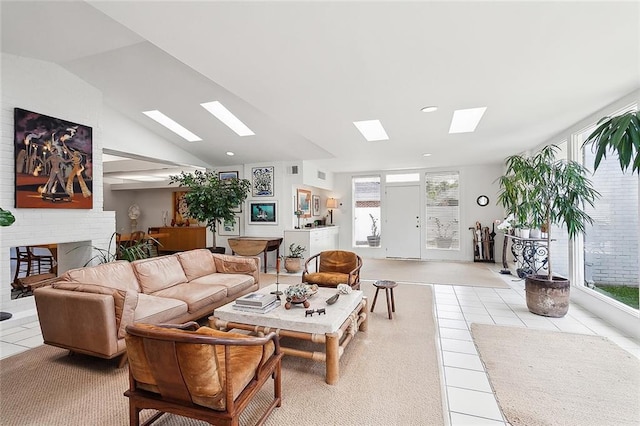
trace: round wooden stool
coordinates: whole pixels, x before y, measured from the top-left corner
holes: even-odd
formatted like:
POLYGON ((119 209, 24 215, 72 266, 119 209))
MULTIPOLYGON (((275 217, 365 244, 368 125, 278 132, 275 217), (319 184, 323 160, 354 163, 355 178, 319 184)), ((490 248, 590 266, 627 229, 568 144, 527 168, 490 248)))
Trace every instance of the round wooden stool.
POLYGON ((389 319, 392 319, 392 312, 395 312, 395 302, 394 297, 393 290, 397 285, 396 281, 382 280, 378 280, 373 284, 376 288, 376 292, 374 298, 371 308, 371 312, 373 312, 376 302, 378 295, 379 289, 384 289, 386 297, 387 307, 389 319))

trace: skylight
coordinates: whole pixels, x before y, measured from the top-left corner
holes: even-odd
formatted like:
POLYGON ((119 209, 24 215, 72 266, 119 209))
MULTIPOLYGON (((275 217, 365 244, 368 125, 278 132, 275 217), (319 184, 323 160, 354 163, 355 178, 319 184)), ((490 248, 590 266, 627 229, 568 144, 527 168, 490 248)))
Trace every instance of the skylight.
POLYGON ((353 122, 354 124, 365 138, 369 141, 373 141, 388 140, 389 138, 384 128, 379 120, 367 120, 365 121, 359 121, 353 122))
POLYGON ((478 108, 465 109, 459 110, 455 110, 451 122, 449 133, 462 133, 473 132, 476 128, 487 108, 488 107, 480 107, 478 108))
POLYGON ((201 141, 202 139, 193 133, 159 111, 157 110, 152 110, 148 111, 143 111, 143 113, 160 124, 177 134, 186 140, 192 142, 201 141))
POLYGON ((201 106, 203 107, 227 126, 240 136, 248 136, 256 134, 250 129, 240 120, 218 101, 211 101, 213 102, 202 103, 201 106))

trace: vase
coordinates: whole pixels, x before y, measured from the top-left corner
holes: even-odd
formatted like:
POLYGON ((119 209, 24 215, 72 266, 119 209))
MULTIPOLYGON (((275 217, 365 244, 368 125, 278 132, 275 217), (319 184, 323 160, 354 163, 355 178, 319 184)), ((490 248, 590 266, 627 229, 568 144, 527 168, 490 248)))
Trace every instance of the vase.
POLYGON ((291 273, 295 273, 300 271, 301 269, 301 258, 297 258, 287 257, 285 259, 284 265, 287 272, 291 273))

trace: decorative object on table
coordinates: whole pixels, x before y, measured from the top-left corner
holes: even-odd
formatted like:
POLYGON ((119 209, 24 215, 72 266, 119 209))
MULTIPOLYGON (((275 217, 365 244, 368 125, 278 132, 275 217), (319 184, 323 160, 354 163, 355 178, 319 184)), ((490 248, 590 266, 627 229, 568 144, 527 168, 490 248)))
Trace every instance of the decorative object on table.
POLYGON ((128 208, 128 216, 130 220, 131 233, 138 231, 138 223, 137 219, 140 217, 141 213, 140 207, 135 203, 128 208))
POLYGON ((42 208, 93 209, 92 180, 92 131, 91 127, 19 108, 14 108, 15 195, 15 208, 42 208))
POLYGON ((271 294, 274 294, 278 300, 280 300, 280 296, 284 293, 283 292, 279 290, 279 283, 280 263, 280 257, 276 255, 276 290, 271 292, 271 294))
POLYGON ((312 215, 315 216, 320 216, 320 197, 316 195, 312 195, 312 215))
POLYGON ((278 306, 280 306, 280 300, 279 296, 269 293, 264 293, 254 292, 240 297, 236 299, 233 308, 237 310, 241 310, 247 312, 266 313, 274 309, 278 306))
POLYGON ((256 167, 252 168, 252 197, 270 197, 274 196, 274 169, 273 165, 268 167, 256 167))
POLYGON ((326 309, 324 308, 317 308, 319 309, 314 309, 306 310, 305 313, 305 317, 311 316, 312 317, 314 313, 323 314, 327 315, 326 314, 326 309))
POLYGON ((284 264, 285 268, 288 273, 295 273, 299 272, 302 268, 302 264, 303 254, 306 249, 306 247, 292 243, 289 247, 289 254, 284 257, 284 264))
POLYGON ((561 317, 567 313, 569 304, 570 281, 553 275, 551 249, 551 225, 565 225, 570 239, 585 231, 585 223, 593 223, 592 219, 584 209, 585 204, 592 206, 599 195, 586 175, 587 171, 582 165, 574 161, 555 159, 555 153, 559 147, 549 144, 533 156, 524 157, 519 155, 510 156, 506 160, 506 173, 499 178, 500 190, 498 200, 509 213, 514 213, 517 218, 529 218, 531 223, 539 226, 544 224, 547 231, 547 275, 527 275, 525 282, 527 306, 531 312, 542 316, 561 317))
POLYGON ((162 213, 162 218, 163 226, 166 227, 168 226, 168 212, 167 210, 163 210, 162 213))
POLYGON ((380 245, 380 232, 379 232, 377 224, 379 219, 375 217, 370 213, 369 215, 372 222, 371 229, 371 235, 367 236, 367 239, 369 247, 379 247, 380 245))
POLYGON ((336 293, 336 294, 327 299, 326 302, 328 305, 332 305, 332 304, 336 303, 340 295, 340 293, 336 293))
POLYGON ((303 189, 297 189, 297 209, 303 212, 302 218, 307 218, 311 217, 311 191, 303 189))
POLYGON ((337 287, 339 294, 346 294, 344 295, 350 294, 353 290, 351 286, 347 284, 338 284, 337 287))
POLYGON ((607 152, 614 153, 618 155, 621 170, 624 172, 631 166, 632 172, 640 174, 640 111, 629 111, 614 117, 605 117, 599 120, 597 128, 588 136, 583 145, 583 148, 591 144, 596 153, 594 161, 594 173, 598 168, 602 159, 606 157, 607 152))
POLYGON ((224 221, 232 221, 236 217, 233 209, 242 203, 247 198, 251 183, 245 179, 230 179, 222 181, 214 170, 205 172, 197 170, 192 173, 182 172, 178 175, 170 175, 170 184, 177 183, 182 187, 191 189, 183 195, 186 209, 182 211, 189 217, 206 224, 213 234, 213 247, 216 247, 216 234, 217 226, 224 221))
POLYGON ((285 289, 284 294, 286 296, 286 300, 285 309, 290 309, 293 304, 302 304, 306 309, 311 305, 307 300, 309 296, 309 288, 304 284, 297 284, 289 286, 285 289))
POLYGON ((335 209, 338 207, 338 203, 336 199, 334 198, 328 198, 326 207, 328 208, 328 211, 330 219, 330 225, 333 225, 333 209, 335 209))
POLYGON ((304 213, 302 210, 296 209, 294 212, 294 214, 297 218, 297 224, 296 229, 301 229, 300 222, 300 218, 303 217, 304 213))
POLYGON ((278 223, 277 218, 277 201, 267 202, 255 202, 251 201, 249 209, 250 217, 249 224, 268 224, 275 225, 278 223))

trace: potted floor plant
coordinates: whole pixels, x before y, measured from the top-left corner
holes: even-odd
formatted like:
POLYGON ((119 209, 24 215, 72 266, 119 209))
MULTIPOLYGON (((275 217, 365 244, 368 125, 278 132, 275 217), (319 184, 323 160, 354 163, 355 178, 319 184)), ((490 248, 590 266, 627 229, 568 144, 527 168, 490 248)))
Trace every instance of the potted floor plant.
POLYGON ((584 209, 585 204, 592 205, 599 195, 586 175, 587 171, 582 165, 574 161, 556 159, 555 154, 558 148, 554 144, 545 147, 533 156, 514 155, 506 158, 506 173, 499 178, 500 190, 497 200, 508 212, 535 223, 543 224, 547 231, 546 236, 548 253, 547 274, 543 275, 532 274, 526 276, 525 284, 527 306, 531 312, 540 315, 554 317, 562 317, 568 312, 570 284, 569 279, 553 275, 551 225, 565 225, 570 239, 585 230, 585 224, 594 222, 584 209))
MULTIPOLYGON (((11 212, 0 208, 0 226, 4 227, 7 226, 11 226, 15 222, 15 218, 11 212)), ((0 322, 11 318, 12 314, 8 312, 0 312, 0 322)))
POLYGON ((617 154, 619 159, 620 165, 623 172, 631 166, 633 173, 640 173, 640 111, 630 111, 614 117, 605 117, 600 120, 597 127, 588 137, 585 141, 583 147, 591 145, 596 153, 594 163, 594 172, 596 171, 602 159, 606 157, 607 152, 612 152, 617 154))
POLYGON ((367 236, 368 245, 371 247, 378 247, 380 244, 380 235, 377 224, 378 220, 379 219, 375 218, 372 214, 369 214, 370 217, 372 222, 371 229, 371 235, 367 236))
POLYGON ((206 226, 213 232, 213 251, 217 251, 224 253, 224 246, 219 251, 216 247, 216 226, 224 221, 235 221, 235 215, 234 210, 246 200, 250 189, 250 180, 236 178, 221 180, 215 171, 204 172, 197 170, 192 173, 182 172, 178 175, 170 176, 170 183, 178 183, 180 187, 190 188, 185 197, 190 217, 206 223, 206 226))
POLYGON ((289 254, 284 257, 284 264, 286 271, 290 273, 294 273, 299 272, 302 268, 302 264, 303 254, 306 249, 306 247, 292 243, 289 247, 289 254))

